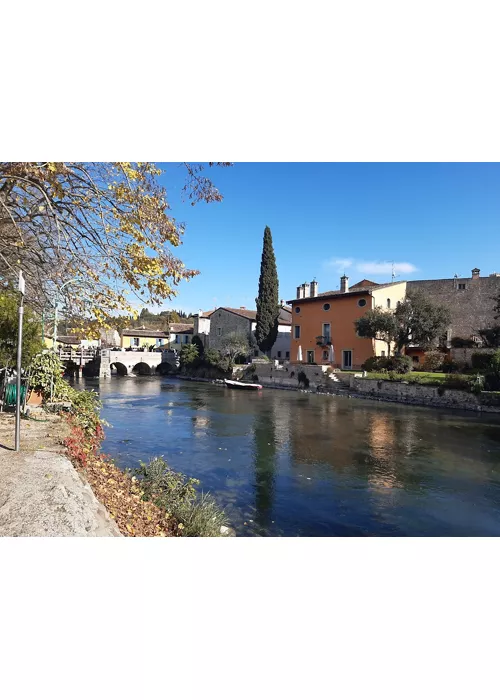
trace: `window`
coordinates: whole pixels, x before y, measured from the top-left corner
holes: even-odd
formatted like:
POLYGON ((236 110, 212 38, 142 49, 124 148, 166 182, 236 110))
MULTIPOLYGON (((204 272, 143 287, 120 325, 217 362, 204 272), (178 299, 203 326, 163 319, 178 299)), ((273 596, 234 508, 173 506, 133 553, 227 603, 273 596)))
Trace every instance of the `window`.
POLYGON ((414 364, 418 364, 420 359, 418 355, 416 355, 412 357, 413 362, 414 364))
POLYGON ((331 308, 329 303, 325 303, 323 306, 323 310, 326 311, 330 310, 330 308, 331 308))
POLYGON ((189 341, 189 337, 190 336, 186 335, 184 337, 184 342, 186 345, 189 341))
POLYGON ((277 353, 277 357, 280 358, 281 358, 281 351, 278 351, 277 353))
POLYGON ((139 347, 139 339, 138 337, 134 337, 130 339, 130 347, 139 347))
POLYGON ((382 350, 381 353, 381 357, 385 357, 386 355, 386 351, 382 350))
POLYGON ((314 363, 314 350, 308 350, 307 353, 307 363, 312 364, 314 363))
POLYGON ((325 342, 330 342, 331 334, 331 324, 329 323, 325 323, 323 324, 322 325, 322 333, 324 341, 325 342))
POLYGON ((459 283, 458 285, 458 289, 461 290, 465 290, 466 288, 466 284, 464 283, 459 283))
POLYGON ((217 335, 220 336, 221 336, 222 332, 221 334, 222 330, 221 327, 218 327, 217 330, 217 335))
POLYGON ((301 309, 298 305, 296 308, 295 306, 295 313, 300 313, 301 309))
POLYGON ((391 301, 389 297, 387 300, 387 308, 390 309, 391 307, 391 301))
POLYGON ((161 345, 161 339, 159 338, 157 338, 155 343, 157 348, 158 347, 161 345))
POLYGON ((178 344, 180 343, 180 337, 177 333, 175 337, 175 343, 178 344))
POLYGON ((286 354, 286 359, 289 359, 290 355, 290 352, 288 351, 286 351, 285 356, 286 354))
POLYGON ((358 302, 358 306, 360 307, 364 307, 366 304, 366 299, 360 299, 358 302))
POLYGON ((294 337, 295 339, 299 339, 300 337, 300 326, 296 325, 294 327, 294 337))
POLYGON ((328 360, 329 356, 329 352, 327 350, 323 350, 322 357, 323 360, 328 360))

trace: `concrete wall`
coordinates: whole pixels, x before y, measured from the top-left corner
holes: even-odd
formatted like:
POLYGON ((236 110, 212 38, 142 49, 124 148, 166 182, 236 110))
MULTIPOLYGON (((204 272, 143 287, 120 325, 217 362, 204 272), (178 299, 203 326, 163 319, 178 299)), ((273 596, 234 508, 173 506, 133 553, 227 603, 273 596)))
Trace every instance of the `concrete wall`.
POLYGON ((319 385, 324 385, 328 383, 328 376, 326 373, 327 366, 322 366, 290 364, 276 368, 273 363, 256 363, 256 368, 255 372, 258 377, 258 381, 266 385, 274 385, 278 387, 283 387, 299 389, 298 373, 303 372, 309 381, 309 388, 315 390, 319 385))
POLYGON ((435 387, 422 385, 371 379, 363 379, 350 375, 350 388, 357 393, 372 397, 412 404, 446 408, 456 408, 466 410, 492 412, 500 412, 500 405, 496 405, 500 400, 496 395, 490 395, 486 392, 476 395, 464 391, 442 387, 435 387))

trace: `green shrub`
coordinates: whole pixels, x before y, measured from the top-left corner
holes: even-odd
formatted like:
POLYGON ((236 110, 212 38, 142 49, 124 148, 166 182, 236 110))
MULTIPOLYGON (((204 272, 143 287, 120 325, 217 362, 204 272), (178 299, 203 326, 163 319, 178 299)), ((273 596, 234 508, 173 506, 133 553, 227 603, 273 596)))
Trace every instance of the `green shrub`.
POLYGON ((140 468, 136 470, 136 475, 141 481, 144 500, 150 500, 170 514, 182 525, 184 534, 191 537, 220 536, 220 526, 227 526, 227 520, 224 511, 220 509, 213 498, 208 494, 197 495, 196 486, 200 485, 197 479, 189 478, 181 473, 173 471, 162 457, 155 457, 148 463, 141 463, 140 468))
POLYGON ((461 368, 458 363, 447 357, 443 362, 442 364, 442 368, 441 368, 444 373, 450 373, 448 374, 460 372, 461 368))
POLYGON ((486 372, 485 381, 485 386, 486 390, 491 391, 495 391, 500 390, 500 351, 497 351, 489 356, 489 365, 486 372))
POLYGON ((422 365, 422 370, 428 372, 441 371, 442 369, 443 363, 446 359, 446 355, 436 350, 430 350, 425 353, 424 358, 422 365))
POLYGON ((310 383, 308 378, 304 371, 300 370, 297 376, 297 377, 299 385, 303 385, 306 388, 308 388, 310 383))
POLYGON ((446 388, 462 390, 467 391, 471 391, 475 381, 475 378, 469 378, 461 376, 448 375, 443 383, 446 388))
POLYGON ((193 344, 188 344, 183 346, 182 346, 180 354, 180 366, 182 369, 191 367, 195 365, 199 359, 199 354, 197 345, 193 344))
POLYGON ((488 353, 484 353, 478 352, 472 354, 471 360, 471 364, 473 369, 482 370, 487 370, 490 368, 490 364, 492 356, 492 354, 488 353))
POLYGON ((390 357, 369 357, 362 366, 362 369, 368 372, 394 372, 398 374, 406 374, 412 370, 412 361, 410 357, 405 355, 397 355, 390 357))
POLYGON ((361 366, 362 370, 369 372, 376 372, 379 368, 379 360, 386 359, 373 356, 367 359, 361 366))
POLYGON ((41 394, 44 400, 47 400, 51 395, 55 398, 63 398, 69 387, 68 383, 62 378, 64 368, 58 356, 52 351, 44 351, 33 358, 29 367, 30 375, 30 385, 33 390, 41 394))
POLYGON ((412 360, 410 356, 404 355, 396 355, 388 358, 382 358, 386 360, 385 367, 389 372, 392 371, 398 374, 406 374, 410 372, 412 368, 412 360))
POLYGON ((194 335, 192 339, 192 344, 196 346, 198 350, 198 357, 202 357, 204 353, 204 347, 203 342, 200 337, 199 335, 194 335))

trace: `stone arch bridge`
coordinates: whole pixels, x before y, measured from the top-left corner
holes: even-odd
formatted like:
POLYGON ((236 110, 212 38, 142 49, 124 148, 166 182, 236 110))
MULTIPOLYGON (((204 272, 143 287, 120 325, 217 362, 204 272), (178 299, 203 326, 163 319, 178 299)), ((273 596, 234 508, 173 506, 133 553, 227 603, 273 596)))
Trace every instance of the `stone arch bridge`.
POLYGON ((117 374, 124 376, 127 375, 142 375, 149 376, 159 373, 165 373, 169 371, 177 369, 174 354, 168 351, 158 352, 137 352, 121 350, 112 350, 102 349, 96 359, 99 366, 98 376, 103 378, 110 377, 112 373, 112 369, 116 369, 117 374))

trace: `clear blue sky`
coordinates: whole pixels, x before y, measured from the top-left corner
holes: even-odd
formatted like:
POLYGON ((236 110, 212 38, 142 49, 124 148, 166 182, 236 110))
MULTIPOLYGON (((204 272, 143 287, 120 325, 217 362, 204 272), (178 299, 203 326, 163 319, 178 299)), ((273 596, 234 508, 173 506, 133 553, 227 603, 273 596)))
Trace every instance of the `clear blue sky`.
POLYGON ((364 277, 381 282, 390 280, 390 261, 395 261, 399 279, 412 279, 467 276, 476 265, 484 275, 500 270, 500 164, 364 163, 333 164, 285 163, 236 163, 230 169, 213 168, 206 171, 224 195, 223 203, 189 205, 181 200, 183 173, 177 164, 162 163, 164 181, 175 218, 186 223, 185 243, 175 250, 188 267, 199 269, 201 275, 178 286, 178 297, 161 308, 180 308, 194 312, 220 305, 255 307, 264 227, 270 225, 277 262, 281 299, 294 298, 297 284, 317 278, 320 292, 338 288, 340 275, 345 270, 353 284, 364 277))

